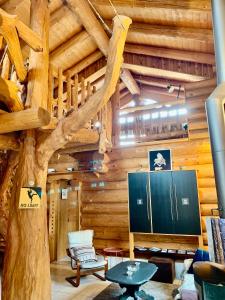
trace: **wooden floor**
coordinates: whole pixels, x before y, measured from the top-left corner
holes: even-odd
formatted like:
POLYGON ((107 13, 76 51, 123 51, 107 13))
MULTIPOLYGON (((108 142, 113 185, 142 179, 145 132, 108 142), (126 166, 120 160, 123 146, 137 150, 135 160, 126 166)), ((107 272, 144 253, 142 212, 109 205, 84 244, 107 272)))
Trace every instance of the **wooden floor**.
POLYGON ((73 276, 74 274, 67 262, 63 262, 60 264, 51 264, 52 289, 52 300, 71 300, 75 299, 80 300, 91 300, 105 288, 111 283, 102 281, 91 275, 90 276, 82 277, 80 287, 76 288, 69 284, 65 279, 66 277, 73 276))
MULTIPOLYGON (((91 275, 90 276, 82 277, 80 287, 76 288, 69 284, 64 278, 75 275, 71 270, 70 265, 64 262, 60 264, 51 264, 52 289, 52 300, 75 300, 73 299, 82 300, 91 300, 105 288, 111 283, 102 281, 91 275)), ((1 269, 0 271, 0 300, 1 300, 1 269)))

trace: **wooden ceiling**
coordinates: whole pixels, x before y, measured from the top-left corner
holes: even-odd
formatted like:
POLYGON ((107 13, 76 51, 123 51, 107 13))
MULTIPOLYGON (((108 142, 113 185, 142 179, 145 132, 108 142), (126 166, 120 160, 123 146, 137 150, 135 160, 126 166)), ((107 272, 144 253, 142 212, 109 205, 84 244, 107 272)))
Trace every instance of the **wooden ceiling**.
MULTIPOLYGON (((112 0, 113 8, 109 0, 86 0, 91 3, 98 13, 96 17, 104 28, 102 23, 99 19, 100 15, 107 27, 112 28, 112 19, 116 13, 130 16, 133 22, 129 30, 125 52, 124 68, 128 68, 139 86, 147 84, 151 86, 148 81, 153 82, 165 82, 164 87, 173 79, 182 82, 196 81, 213 77, 215 73, 215 69, 212 27, 211 8, 210 0, 132 0, 112 0), (144 83, 140 81, 140 76, 144 76, 144 83), (158 80, 153 81, 152 78, 157 78, 158 80)), ((76 13, 75 0, 51 0, 49 5, 51 14, 50 21, 50 33, 49 38, 50 60, 57 73, 57 68, 62 68, 65 73, 69 70, 82 76, 97 84, 97 88, 101 87, 104 76, 105 59, 94 40, 83 27, 76 13)), ((30 0, 0 0, 0 6, 7 11, 14 14, 18 14, 21 20, 29 25, 29 14, 30 0)), ((121 85, 122 90, 127 88, 121 85)), ((107 32, 109 38, 111 33, 107 32)))

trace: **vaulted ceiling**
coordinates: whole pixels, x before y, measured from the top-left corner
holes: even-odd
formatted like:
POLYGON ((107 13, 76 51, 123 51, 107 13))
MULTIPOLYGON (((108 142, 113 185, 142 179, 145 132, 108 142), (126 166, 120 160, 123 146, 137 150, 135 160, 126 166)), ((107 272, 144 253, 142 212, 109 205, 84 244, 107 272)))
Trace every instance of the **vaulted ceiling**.
MULTIPOLYGON (((137 84, 144 88, 148 87, 149 92, 156 96, 174 79, 179 83, 201 80, 215 76, 215 68, 211 11, 210 0, 185 0, 181 1, 175 0, 86 0, 94 9, 97 18, 110 38, 113 17, 117 14, 123 14, 131 17, 133 22, 129 30, 124 57, 124 68, 129 70, 137 84)), ((50 9, 50 30, 49 39, 50 61, 56 73, 58 68, 62 68, 65 74, 69 69, 73 74, 78 73, 79 78, 83 77, 94 83, 97 89, 101 86, 104 76, 106 60, 103 54, 99 49, 95 41, 83 27, 76 13, 75 0, 51 0, 49 5, 50 9)), ((29 17, 30 0, 0 0, 1 7, 10 13, 17 14, 22 21, 29 25, 29 17)), ((129 93, 125 85, 121 83, 121 92, 125 95, 129 93)))

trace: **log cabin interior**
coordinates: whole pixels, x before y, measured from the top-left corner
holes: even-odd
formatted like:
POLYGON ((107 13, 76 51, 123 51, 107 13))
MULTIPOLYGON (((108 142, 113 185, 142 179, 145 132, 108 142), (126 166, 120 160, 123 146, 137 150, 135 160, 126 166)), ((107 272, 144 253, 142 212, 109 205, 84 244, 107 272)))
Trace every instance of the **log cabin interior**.
POLYGON ((0 253, 1 299, 6 300, 58 300, 165 299, 201 300, 225 299, 225 120, 224 116, 225 88, 225 0, 0 0, 0 253))

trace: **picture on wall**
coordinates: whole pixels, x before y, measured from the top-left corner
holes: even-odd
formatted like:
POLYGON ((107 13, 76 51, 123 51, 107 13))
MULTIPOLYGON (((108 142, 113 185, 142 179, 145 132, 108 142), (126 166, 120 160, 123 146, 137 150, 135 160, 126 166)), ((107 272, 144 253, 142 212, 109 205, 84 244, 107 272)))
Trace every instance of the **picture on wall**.
POLYGON ((159 150, 153 150, 149 151, 149 165, 150 171, 157 171, 168 170, 172 170, 172 165, 171 150, 169 149, 165 149, 161 150, 161 149, 159 150))

